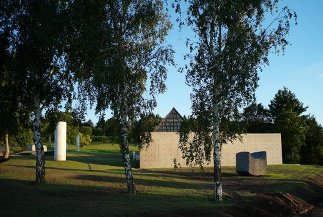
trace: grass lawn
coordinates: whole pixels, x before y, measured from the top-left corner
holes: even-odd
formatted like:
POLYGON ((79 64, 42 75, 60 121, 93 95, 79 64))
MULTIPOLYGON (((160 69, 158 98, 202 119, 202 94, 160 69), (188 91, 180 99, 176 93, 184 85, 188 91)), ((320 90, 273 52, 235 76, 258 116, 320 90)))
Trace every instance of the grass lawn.
MULTIPOLYGON (((223 167, 224 202, 219 204, 212 201, 212 168, 205 168, 203 171, 197 168, 167 169, 146 170, 134 169, 134 177, 138 193, 132 196, 127 193, 119 146, 115 144, 93 144, 83 148, 80 152, 76 152, 74 147, 69 147, 66 162, 53 161, 53 156, 46 156, 46 184, 34 185, 35 173, 35 160, 33 155, 15 155, 8 161, 0 164, 0 216, 141 216, 171 216, 179 212, 178 216, 191 216, 200 209, 209 216, 213 216, 219 208, 235 206, 238 198, 251 199, 255 192, 291 192, 296 188, 305 183, 312 178, 323 173, 323 167, 315 166, 291 165, 269 166, 269 173, 262 177, 243 177, 236 175, 234 167, 223 167)), ((131 151, 137 151, 136 146, 131 146, 131 151)))

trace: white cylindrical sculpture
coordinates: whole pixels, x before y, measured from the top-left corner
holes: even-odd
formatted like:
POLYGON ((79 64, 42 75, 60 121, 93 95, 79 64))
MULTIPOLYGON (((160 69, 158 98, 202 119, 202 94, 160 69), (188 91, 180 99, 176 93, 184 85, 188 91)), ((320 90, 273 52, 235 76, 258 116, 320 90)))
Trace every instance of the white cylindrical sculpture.
POLYGON ((66 130, 67 126, 66 122, 58 122, 56 130, 55 140, 54 155, 54 160, 57 161, 66 161, 66 130))
POLYGON ((80 150, 80 135, 79 133, 76 137, 76 151, 79 152, 80 150))

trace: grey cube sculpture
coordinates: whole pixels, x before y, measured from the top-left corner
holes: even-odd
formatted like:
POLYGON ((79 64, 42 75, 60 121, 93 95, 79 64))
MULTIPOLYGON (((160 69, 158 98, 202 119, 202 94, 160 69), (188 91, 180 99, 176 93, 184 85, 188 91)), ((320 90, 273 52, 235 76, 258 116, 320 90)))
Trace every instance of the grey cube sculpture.
POLYGON ((260 176, 265 175, 267 171, 267 162, 266 153, 265 151, 262 151, 258 152, 251 153, 247 152, 240 152, 236 154, 236 172, 241 175, 245 175, 260 176))

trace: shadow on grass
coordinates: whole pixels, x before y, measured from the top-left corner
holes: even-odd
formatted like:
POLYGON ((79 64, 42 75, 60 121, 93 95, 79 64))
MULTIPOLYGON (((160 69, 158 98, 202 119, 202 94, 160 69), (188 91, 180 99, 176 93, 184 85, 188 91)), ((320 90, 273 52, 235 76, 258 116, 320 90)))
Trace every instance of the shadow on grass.
MULTIPOLYGON (((95 170, 88 168, 90 169, 84 169, 66 168, 56 167, 46 166, 46 170, 59 170, 66 171, 83 172, 100 173, 118 174, 123 174, 123 172, 122 168, 118 169, 100 170, 95 170)), ((21 165, 11 164, 12 165, 7 165, 7 167, 18 167, 22 168, 35 169, 35 166, 25 166, 21 165)))
MULTIPOLYGON (((135 182, 141 186, 156 187, 164 187, 176 189, 190 189, 194 190, 207 189, 212 189, 213 181, 213 175, 211 171, 191 171, 187 170, 177 171, 134 170, 134 174, 135 182)), ((292 191, 305 183, 305 181, 301 181, 284 179, 267 179, 271 177, 250 177, 240 176, 232 172, 223 172, 223 188, 225 192, 245 191, 248 192, 288 192, 292 191)), ((54 167, 48 167, 47 165, 46 169, 50 170, 50 169, 76 172, 81 174, 74 175, 75 173, 70 176, 72 179, 95 182, 117 183, 124 184, 125 181, 122 167, 114 169, 109 168, 108 170, 93 170, 90 165, 88 169, 82 169, 54 167)), ((109 165, 121 166, 115 162, 119 161, 121 165, 120 156, 112 154, 92 154, 86 153, 86 156, 69 156, 70 160, 79 161, 89 165, 94 164, 98 164, 103 165, 111 160, 109 165), (105 159, 110 157, 110 160, 105 159)), ((5 165, 9 167, 22 167, 34 169, 34 166, 24 166, 20 164, 18 165, 5 165)), ((311 183, 311 188, 321 192, 322 192, 322 188, 319 186, 311 183)), ((308 193, 303 192, 305 196, 308 193)))
MULTIPOLYGON (((267 213, 267 209, 263 210, 264 213, 259 213, 260 205, 266 209, 271 201, 259 202, 255 196, 250 196, 237 203, 233 202, 227 195, 224 203, 212 203, 208 198, 202 197, 189 197, 186 195, 171 195, 139 192, 136 196, 127 193, 126 188, 106 187, 101 187, 85 184, 81 186, 70 184, 56 184, 48 183, 37 185, 29 181, 20 181, 0 178, 0 187, 1 197, 0 197, 1 216, 72 216, 131 216, 135 217, 140 216, 154 216, 152 217, 171 216, 175 217, 184 216, 188 217, 197 216, 257 216, 265 216, 261 214, 267 213), (254 209, 256 205, 256 210, 251 212, 250 209, 254 209), (245 204, 250 200, 249 204, 245 204)), ((97 180, 101 178, 93 176, 78 177, 81 178, 97 180)), ((305 192, 307 187, 302 186, 305 192)), ((114 182, 120 180, 110 180, 114 182)), ((280 204, 272 204, 274 206, 280 204)), ((267 216, 274 216, 268 214, 267 216)))
POLYGON ((100 188, 87 185, 78 186, 66 184, 45 184, 35 185, 27 181, 20 181, 8 179, 0 179, 0 190, 1 194, 0 201, 0 206, 3 208, 0 216, 73 216, 151 216, 157 216, 162 213, 162 216, 172 216, 172 213, 180 211, 187 213, 192 209, 198 210, 200 206, 214 211, 218 207, 228 206, 228 203, 218 204, 211 203, 206 199, 190 198, 178 195, 165 195, 138 193, 136 196, 128 194, 125 190, 110 188, 100 188))
MULTIPOLYGON (((122 166, 122 155, 113 151, 105 151, 87 152, 83 152, 69 151, 68 150, 66 159, 69 161, 74 161, 82 163, 91 164, 105 165, 112 166, 122 166)), ((36 157, 30 153, 25 153, 17 156, 17 158, 22 158, 31 159, 36 157)), ((46 161, 54 161, 54 157, 51 155, 46 155, 46 161)))
MULTIPOLYGON (((323 187, 309 181, 305 181, 272 179, 266 179, 263 177, 251 177, 229 176, 223 176, 223 191, 230 194, 237 192, 251 192, 255 193, 278 192, 292 192, 296 189, 301 187, 304 189, 308 188, 308 190, 304 190, 297 196, 312 201, 307 195, 312 195, 316 192, 319 194, 323 195, 323 187)), ((213 175, 209 172, 192 172, 152 171, 148 171, 135 171, 134 177, 135 179, 135 183, 141 186, 160 188, 163 187, 176 190, 177 189, 197 190, 195 191, 204 190, 213 190, 213 175)), ((46 167, 48 172, 52 169, 54 170, 73 171, 82 174, 72 174, 67 177, 70 179, 94 182, 99 182, 115 184, 125 186, 125 180, 122 168, 114 170, 110 169, 106 171, 98 170, 87 170, 67 168, 46 167)), ((10 165, 6 165, 10 167, 21 167, 33 169, 35 166, 10 165)), ((115 190, 120 190, 120 188, 115 188, 115 190)))
MULTIPOLYGON (((166 177, 176 177, 185 179, 189 180, 206 181, 210 181, 210 182, 214 180, 214 177, 213 172, 205 171, 178 171, 174 170, 172 171, 154 170, 150 170, 144 169, 138 171, 139 174, 143 174, 147 176, 151 175, 152 176, 157 176, 155 175, 166 177)), ((240 178, 242 177, 235 173, 223 172, 222 175, 223 178, 230 177, 240 178)))
POLYGON ((122 166, 122 159, 121 155, 118 155, 109 153, 101 154, 88 152, 84 155, 72 155, 67 157, 68 160, 73 161, 89 164, 107 165, 110 166, 122 166))

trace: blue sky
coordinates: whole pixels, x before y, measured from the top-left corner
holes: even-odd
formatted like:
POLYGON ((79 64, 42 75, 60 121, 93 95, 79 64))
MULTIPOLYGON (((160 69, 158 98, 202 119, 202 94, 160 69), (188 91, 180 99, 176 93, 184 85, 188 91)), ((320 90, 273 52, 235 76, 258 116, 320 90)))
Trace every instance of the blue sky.
MULTIPOLYGON (((298 17, 298 25, 291 27, 291 31, 287 37, 291 44, 286 50, 284 55, 271 54, 269 57, 270 65, 265 67, 263 71, 259 73, 259 86, 256 91, 257 102, 267 106, 273 98, 277 91, 285 86, 292 91, 301 102, 308 107, 307 113, 313 114, 322 125, 323 123, 323 12, 323 0, 287 0, 282 2, 282 5, 286 5, 297 13, 298 17)), ((168 75, 166 93, 158 97, 158 105, 154 112, 164 117, 173 106, 182 114, 190 115, 191 111, 191 105, 189 96, 192 90, 185 85, 185 74, 180 74, 175 69, 171 68, 168 75)), ((180 31, 175 27, 171 32, 169 36, 169 42, 172 43, 173 47, 176 52, 176 61, 178 65, 184 64, 183 55, 186 51, 185 44, 185 38, 192 37, 191 32, 187 29, 180 31)))
MULTIPOLYGON (((298 25, 293 25, 287 38, 291 44, 286 50, 284 55, 271 54, 269 57, 270 65, 265 67, 263 71, 259 73, 259 86, 256 91, 257 102, 267 106, 279 89, 286 87, 292 91, 300 101, 304 103, 304 106, 308 106, 307 112, 315 116, 319 123, 323 125, 323 12, 323 0, 283 0, 281 6, 287 6, 298 14, 298 25)), ((191 106, 190 97, 191 89, 185 83, 185 73, 181 74, 173 67, 169 67, 167 82, 167 89, 165 93, 157 97, 157 108, 153 111, 163 117, 174 107, 183 115, 187 115, 191 114, 191 106)), ((168 43, 172 44, 175 53, 175 61, 179 67, 184 65, 184 61, 183 57, 187 50, 185 46, 185 39, 195 37, 190 29, 185 28, 179 31, 176 23, 174 26, 167 39, 168 43)), ((90 111, 86 117, 96 123, 98 118, 90 111)))

